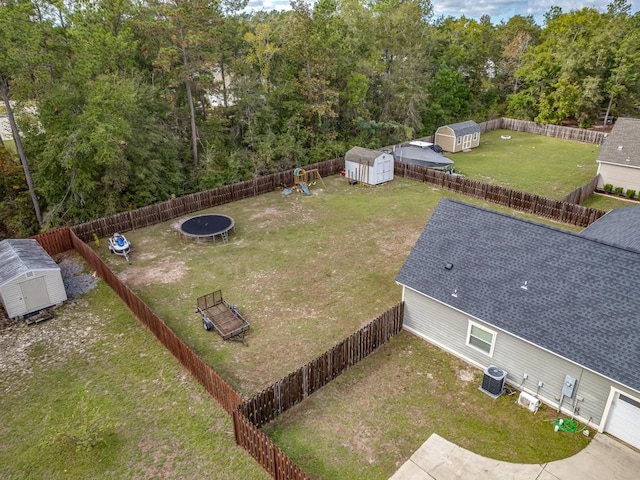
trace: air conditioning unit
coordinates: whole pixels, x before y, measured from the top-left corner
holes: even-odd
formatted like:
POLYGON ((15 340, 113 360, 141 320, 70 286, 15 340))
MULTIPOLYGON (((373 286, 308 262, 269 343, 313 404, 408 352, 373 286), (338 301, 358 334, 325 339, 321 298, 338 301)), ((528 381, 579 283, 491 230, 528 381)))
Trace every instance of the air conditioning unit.
POLYGON ((534 413, 536 413, 540 406, 541 402, 539 399, 534 396, 523 391, 520 394, 517 401, 518 405, 522 406, 534 413))
POLYGON ((502 370, 495 366, 488 366, 484 373, 480 390, 494 398, 498 398, 504 391, 504 384, 507 376, 507 372, 502 370))

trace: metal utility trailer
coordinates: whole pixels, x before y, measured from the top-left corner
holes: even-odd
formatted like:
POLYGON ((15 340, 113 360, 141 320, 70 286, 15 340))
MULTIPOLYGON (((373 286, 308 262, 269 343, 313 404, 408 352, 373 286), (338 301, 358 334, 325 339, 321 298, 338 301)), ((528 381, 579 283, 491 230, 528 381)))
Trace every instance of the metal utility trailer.
POLYGON ((197 299, 197 305, 196 312, 201 315, 203 323, 203 327, 207 330, 215 329, 224 340, 229 340, 242 342, 246 347, 245 334, 248 330, 250 325, 243 317, 235 305, 229 305, 222 296, 222 290, 217 290, 212 293, 202 296, 197 299))

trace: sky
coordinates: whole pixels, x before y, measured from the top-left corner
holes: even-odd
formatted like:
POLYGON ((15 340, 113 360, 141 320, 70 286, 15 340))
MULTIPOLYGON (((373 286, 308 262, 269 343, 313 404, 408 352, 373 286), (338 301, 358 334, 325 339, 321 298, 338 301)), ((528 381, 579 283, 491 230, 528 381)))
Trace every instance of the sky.
MULTIPOLYGON (((592 7, 604 12, 611 0, 589 0, 585 1, 573 0, 531 0, 525 1, 509 0, 431 0, 435 16, 448 16, 459 17, 463 15, 469 18, 478 20, 484 14, 489 15, 493 24, 499 24, 502 20, 506 21, 516 15, 533 15, 536 22, 541 26, 543 25, 544 15, 553 6, 560 6, 563 12, 582 9, 584 7, 592 7)), ((249 8, 255 10, 289 10, 289 0, 249 0, 249 8)), ((632 7, 632 14, 640 10, 640 0, 630 0, 629 3, 632 7)))

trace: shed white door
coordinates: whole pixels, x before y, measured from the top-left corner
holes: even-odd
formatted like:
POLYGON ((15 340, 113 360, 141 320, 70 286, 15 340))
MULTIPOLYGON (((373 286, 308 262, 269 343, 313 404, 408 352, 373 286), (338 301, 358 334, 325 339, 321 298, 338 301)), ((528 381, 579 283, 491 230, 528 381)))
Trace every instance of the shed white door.
POLYGON ((39 309, 50 305, 50 300, 44 276, 34 278, 34 279, 20 283, 21 290, 26 309, 25 313, 29 313, 39 309))
POLYGON ((625 442, 637 448, 640 448, 640 401, 637 401, 623 394, 617 393, 612 403, 606 430, 607 432, 625 442))
POLYGON ((472 142, 472 135, 470 134, 463 136, 463 149, 467 149, 471 148, 472 142))
POLYGON ((385 157, 380 162, 379 167, 377 171, 377 183, 382 183, 393 179, 393 160, 385 157))

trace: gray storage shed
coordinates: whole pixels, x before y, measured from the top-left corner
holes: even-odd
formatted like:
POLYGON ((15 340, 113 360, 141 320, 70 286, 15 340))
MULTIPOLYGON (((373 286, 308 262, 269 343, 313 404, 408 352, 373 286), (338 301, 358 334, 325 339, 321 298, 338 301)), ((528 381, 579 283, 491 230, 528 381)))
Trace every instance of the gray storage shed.
POLYGON ((368 149, 361 147, 352 147, 345 155, 345 176, 352 182, 359 182, 364 184, 375 185, 387 182, 393 179, 394 173, 394 156, 390 153, 368 149))
POLYGON ((10 239, 0 242, 0 300, 9 318, 20 317, 66 301, 67 296, 59 266, 53 260, 36 240, 30 239, 10 239))

